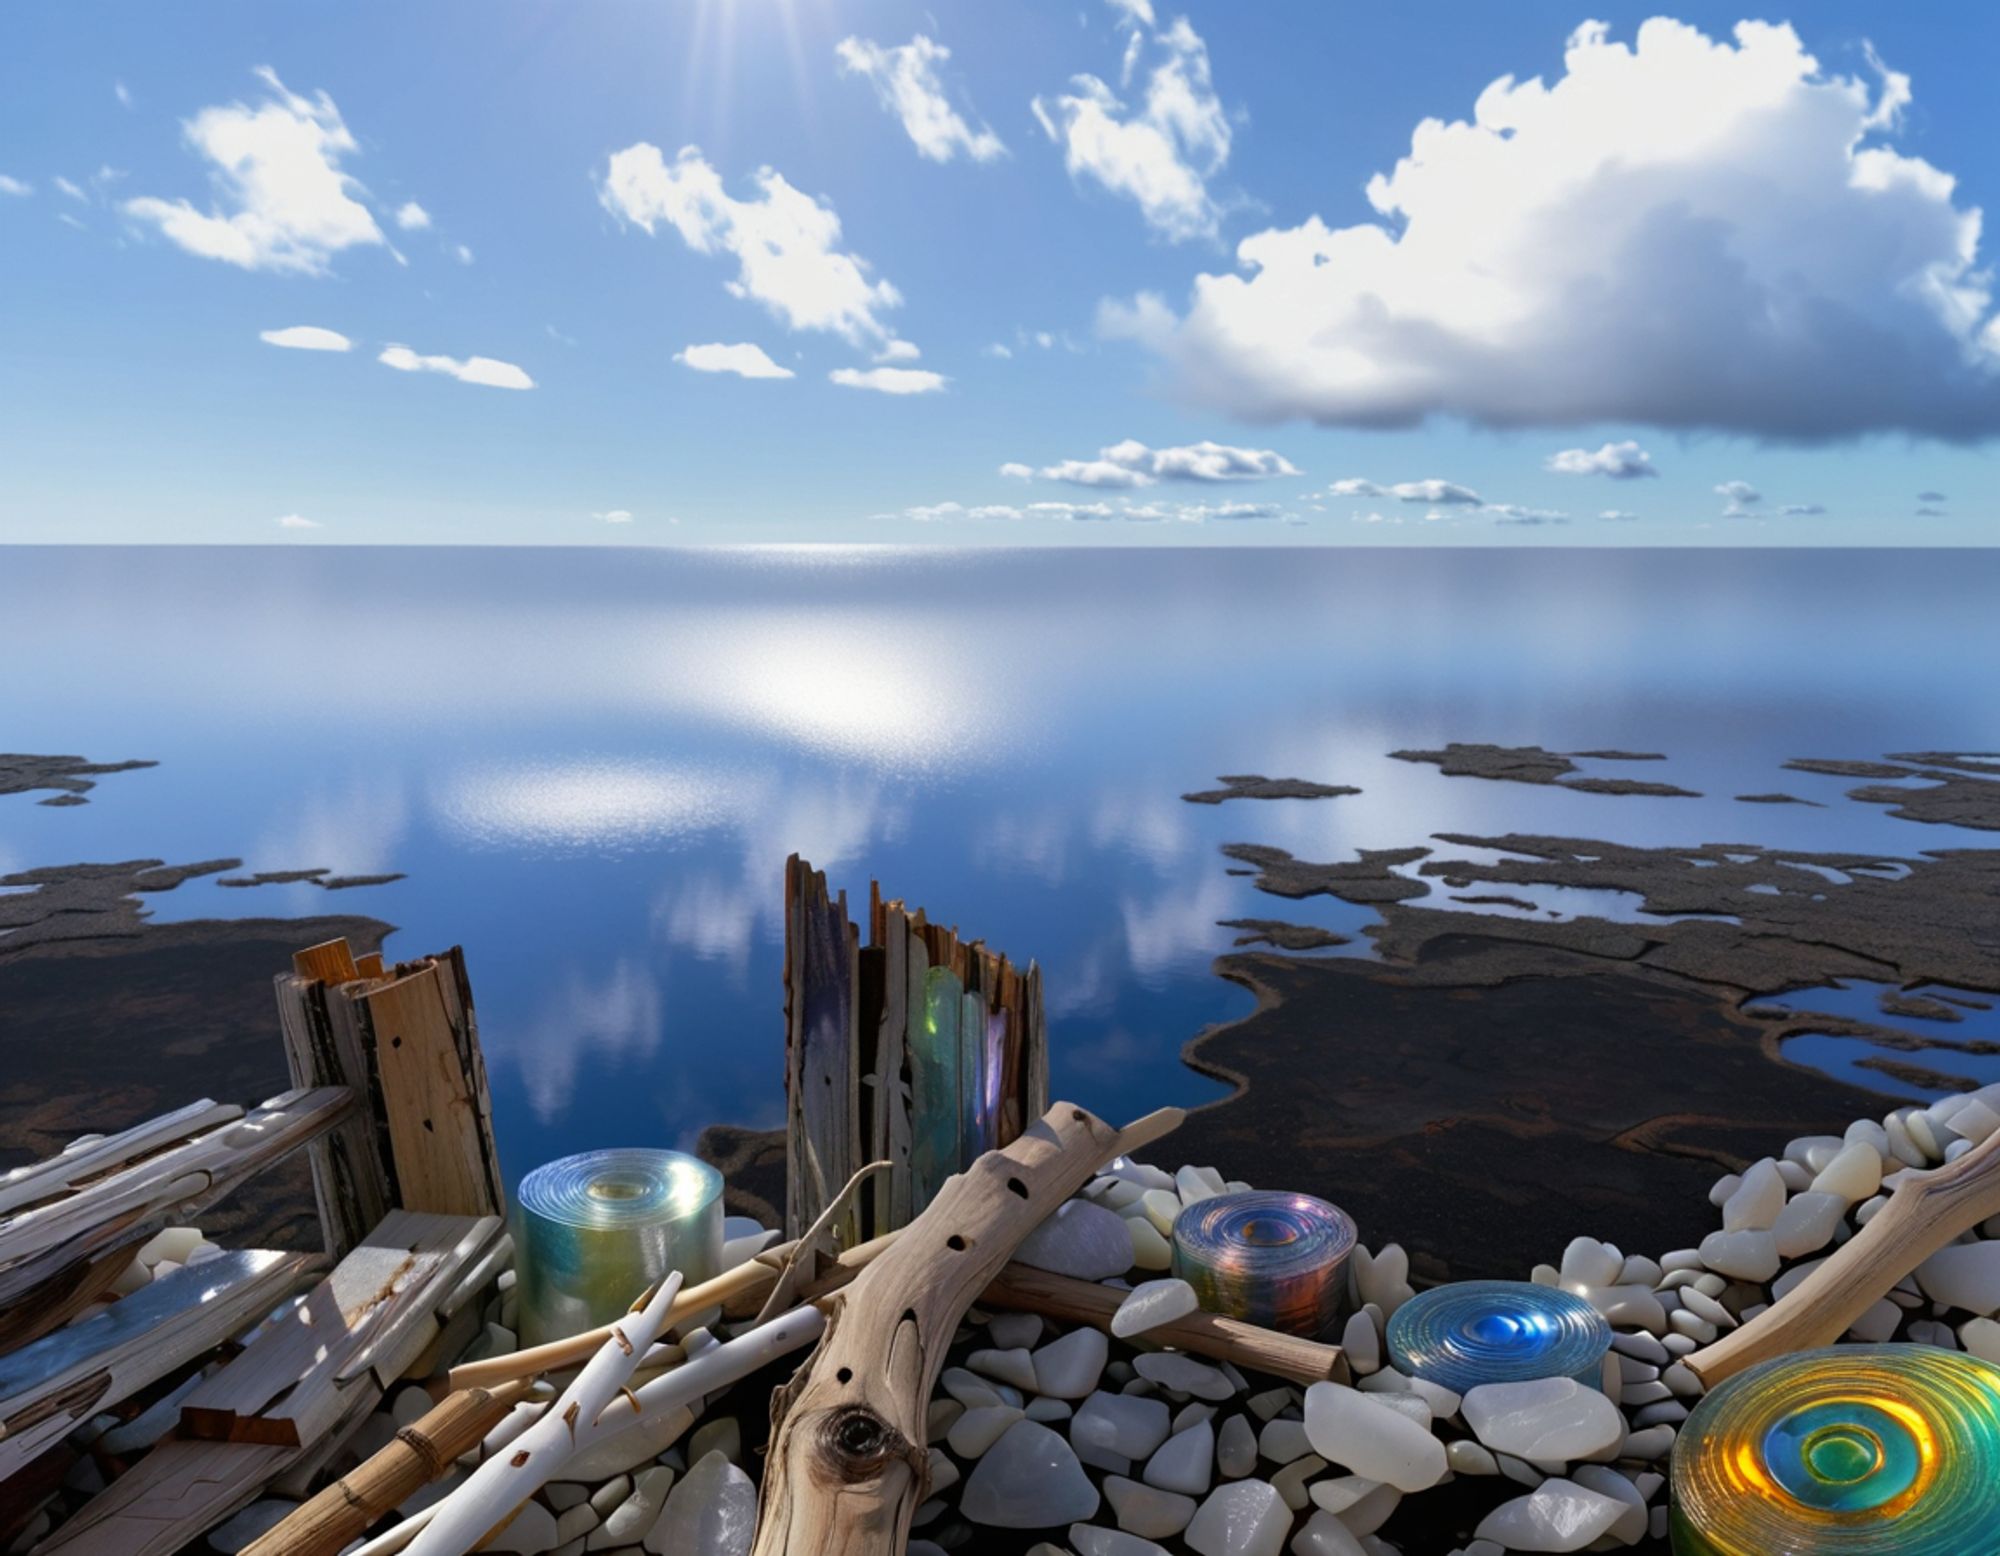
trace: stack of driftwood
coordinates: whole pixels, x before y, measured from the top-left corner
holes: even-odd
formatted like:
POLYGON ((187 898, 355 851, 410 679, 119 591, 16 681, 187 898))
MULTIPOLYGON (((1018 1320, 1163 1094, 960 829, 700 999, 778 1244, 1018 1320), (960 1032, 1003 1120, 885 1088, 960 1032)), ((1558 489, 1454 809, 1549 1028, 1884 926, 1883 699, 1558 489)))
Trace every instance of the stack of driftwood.
POLYGON ((427 1375, 479 1333, 482 1300, 512 1261, 490 1106, 465 963, 457 950, 388 968, 337 941, 303 950, 276 984, 293 1090, 249 1109, 205 1100, 111 1136, 85 1140, 0 1182, 0 1545, 35 1541, 60 1488, 110 1484, 34 1548, 122 1556, 175 1551, 274 1485, 302 1492, 399 1377, 427 1375), (309 1149, 326 1252, 220 1251, 183 1224, 284 1156, 309 1149))

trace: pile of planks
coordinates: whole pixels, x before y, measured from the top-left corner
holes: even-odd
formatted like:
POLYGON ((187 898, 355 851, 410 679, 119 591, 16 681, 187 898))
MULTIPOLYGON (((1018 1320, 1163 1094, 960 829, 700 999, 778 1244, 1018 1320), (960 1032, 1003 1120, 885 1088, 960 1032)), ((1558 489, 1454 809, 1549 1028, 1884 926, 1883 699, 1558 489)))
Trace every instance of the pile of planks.
POLYGON ((871 885, 867 944, 848 915, 846 896, 830 897, 825 876, 794 854, 785 870, 787 1154, 786 1235, 796 1238, 820 1220, 855 1173, 873 1163, 886 1163, 836 1215, 836 1239, 843 1248, 900 1228, 926 1208, 947 1180, 987 1151, 1008 1145, 1048 1107, 1048 1039, 1040 969, 1032 962, 1024 971, 979 941, 968 941, 871 885))
POLYGON ((205 1099, 108 1137, 84 1138, 59 1155, 0 1178, 0 1546, 24 1538, 41 1550, 125 1555, 175 1551, 273 1485, 306 1488, 399 1377, 424 1374, 461 1353, 480 1329, 481 1300, 513 1258, 470 988, 458 949, 391 968, 336 941, 300 952, 276 988, 293 1090, 249 1109, 205 1099), (218 1250, 172 1228, 298 1149, 310 1150, 326 1253, 218 1250), (42 1540, 59 1489, 103 1483, 111 1484, 42 1540), (135 1257, 175 1236, 201 1256, 185 1264, 135 1257))

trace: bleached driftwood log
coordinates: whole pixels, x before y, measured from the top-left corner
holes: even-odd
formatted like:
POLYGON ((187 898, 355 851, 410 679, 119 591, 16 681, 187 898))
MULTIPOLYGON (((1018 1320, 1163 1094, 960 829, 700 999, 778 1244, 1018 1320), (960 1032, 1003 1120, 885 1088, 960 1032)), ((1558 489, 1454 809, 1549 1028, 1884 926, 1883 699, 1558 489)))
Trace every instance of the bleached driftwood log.
POLYGON ((760 1501, 755 1556, 812 1556, 835 1550, 846 1556, 892 1556, 903 1549, 927 1476, 925 1412, 952 1338, 968 1307, 1002 1269, 1021 1240, 1115 1156, 1137 1150, 1179 1125, 1181 1110, 1163 1109, 1120 1132, 1072 1104, 1058 1103, 1009 1146, 987 1152, 950 1181, 889 1250, 829 1300, 825 1338, 808 1361, 772 1398, 773 1438, 760 1501))
POLYGON ((1759 1362, 1799 1350, 1831 1344, 1926 1259, 2000 1211, 2000 1132, 1994 1133, 1955 1162, 1904 1177, 1868 1223, 1776 1303, 1717 1342, 1691 1353, 1684 1362, 1708 1388, 1759 1362))

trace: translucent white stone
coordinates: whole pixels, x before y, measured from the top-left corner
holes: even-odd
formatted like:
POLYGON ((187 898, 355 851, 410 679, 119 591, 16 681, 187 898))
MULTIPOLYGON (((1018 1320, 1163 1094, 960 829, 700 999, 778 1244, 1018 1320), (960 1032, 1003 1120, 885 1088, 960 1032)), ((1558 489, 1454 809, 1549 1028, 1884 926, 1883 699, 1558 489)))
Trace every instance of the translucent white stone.
POLYGON ((1768 1281, 1777 1273, 1780 1263, 1775 1237, 1769 1230, 1744 1230, 1740 1231, 1720 1231, 1707 1235, 1700 1246, 1700 1258, 1708 1268, 1731 1278, 1760 1283, 1768 1281))
POLYGON ((1723 1228, 1729 1231, 1770 1228, 1786 1203, 1786 1186, 1774 1160, 1765 1157, 1747 1170, 1737 1188, 1723 1203, 1723 1228))
POLYGON ((1004 1528, 1036 1528, 1088 1519, 1098 1510, 1099 1496, 1068 1443, 1059 1434, 1036 1422, 1022 1420, 1015 1423, 980 1459, 965 1482, 959 1512, 975 1523, 1004 1528))
POLYGON ((1199 1310, 1199 1299, 1192 1286, 1183 1280, 1170 1278, 1146 1281, 1136 1287, 1121 1303, 1111 1321, 1111 1334, 1121 1338, 1138 1334, 1199 1310))
POLYGON ((663 1512, 643 1542, 644 1549, 659 1556, 747 1556, 755 1533, 756 1490, 748 1475, 717 1451, 699 1459, 669 1492, 663 1512))
POLYGON ((1294 1516, 1275 1487, 1258 1479, 1231 1481, 1213 1491, 1202 1504, 1187 1529, 1184 1541, 1200 1556, 1281 1556, 1294 1516))
POLYGON ((1882 1174, 1882 1158, 1872 1145, 1858 1142, 1843 1147, 1817 1174, 1810 1187, 1813 1192, 1839 1195, 1851 1204, 1872 1196, 1880 1186, 1882 1174))
POLYGON ((1193 1497, 1165 1490, 1116 1475, 1106 1477, 1103 1488, 1104 1496, 1111 1506, 1120 1529, 1146 1539, 1163 1539, 1180 1533, 1193 1517, 1197 1504, 1193 1497))
POLYGON ((2000 1307, 2000 1240, 1950 1245, 1923 1262, 1916 1271, 1917 1280, 1926 1295, 1947 1306, 1979 1316, 1992 1316, 2000 1307))
POLYGON ((1022 1241, 1014 1256, 1018 1263, 1078 1279, 1094 1281, 1125 1273, 1132 1265, 1132 1244, 1123 1219, 1110 1210, 1081 1199, 1070 1199, 1043 1221, 1022 1241))
POLYGON ((1224 1421, 1217 1434, 1217 1468, 1225 1478, 1240 1478, 1249 1474, 1255 1467, 1258 1454, 1257 1435, 1242 1415, 1231 1415, 1224 1421))
POLYGON ((1513 1552, 1571 1552, 1581 1550, 1609 1532, 1626 1512, 1624 1501, 1590 1490, 1568 1479, 1549 1479, 1529 1495, 1511 1500, 1490 1512, 1477 1527, 1478 1537, 1492 1540, 1513 1552))
POLYGON ((978 1458, 989 1450, 1008 1429, 1025 1418, 1021 1409, 1003 1405, 969 1408, 950 1427, 946 1440, 952 1452, 962 1458, 978 1458))
POLYGON ((1148 1460, 1142 1478, 1148 1484, 1162 1489, 1200 1497, 1211 1485, 1216 1440, 1211 1424, 1204 1421, 1170 1437, 1148 1460))
POLYGON ((1220 1401, 1230 1398, 1236 1391, 1228 1376, 1217 1368, 1179 1353, 1158 1352, 1142 1354, 1135 1359, 1134 1366, 1139 1375, 1165 1388, 1204 1399, 1220 1401))
POLYGON ((1315 1452, 1332 1462, 1405 1491, 1419 1491, 1435 1484, 1447 1471, 1444 1446, 1431 1432, 1373 1397, 1335 1383, 1313 1383, 1305 1395, 1305 1428, 1315 1452))
POLYGON ((1169 1412, 1164 1402, 1154 1399, 1097 1392, 1090 1395, 1077 1410, 1070 1429, 1070 1440, 1085 1462, 1105 1468, 1117 1468, 1117 1462, 1105 1463, 1104 1455, 1114 1455, 1125 1464, 1149 1457, 1169 1436, 1169 1412))
POLYGON ((1565 1377, 1520 1382, 1482 1385, 1467 1392, 1461 1410, 1468 1426, 1486 1447, 1540 1463, 1565 1462, 1592 1457, 1621 1443, 1627 1427, 1620 1410, 1602 1394, 1565 1377))
POLYGON ((1096 1387, 1109 1355, 1109 1340, 1101 1331, 1089 1326, 1081 1326, 1070 1333, 1041 1347, 1033 1353, 1036 1392, 1050 1397, 1073 1400, 1086 1398, 1096 1387))
POLYGON ((1335 1515, 1321 1510, 1314 1513, 1291 1543, 1290 1549, 1294 1556, 1368 1556, 1367 1549, 1335 1515))
POLYGON ((1381 1365, 1381 1337, 1373 1318, 1365 1309, 1352 1314, 1344 1326, 1340 1343, 1353 1371, 1364 1375, 1376 1371, 1381 1365))

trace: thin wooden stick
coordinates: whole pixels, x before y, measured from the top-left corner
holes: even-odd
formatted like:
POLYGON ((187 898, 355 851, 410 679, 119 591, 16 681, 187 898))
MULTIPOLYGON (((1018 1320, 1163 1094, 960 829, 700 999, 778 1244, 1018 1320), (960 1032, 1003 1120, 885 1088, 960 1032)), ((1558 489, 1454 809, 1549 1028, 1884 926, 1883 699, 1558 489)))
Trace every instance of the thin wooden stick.
MULTIPOLYGON (((1321 1381, 1349 1382, 1350 1368, 1341 1348, 1274 1331, 1219 1315, 1199 1311, 1146 1330, 1145 1339, 1277 1376, 1305 1385, 1321 1381)), ((1033 1313, 1107 1330, 1126 1294, 1109 1287, 1036 1269, 1016 1262, 1008 1264, 980 1296, 980 1305, 1033 1313)))
POLYGON ((809 1361, 772 1397, 773 1438, 760 1501, 755 1556, 815 1556, 826 1550, 854 1556, 890 1556, 902 1550, 927 1476, 925 1413, 952 1338, 966 1310, 1003 1267, 1018 1244, 1112 1158, 1156 1139, 1181 1122, 1180 1109, 1162 1110, 1118 1133, 1081 1108, 1060 1102, 1005 1148, 989 1151, 950 1180, 889 1251, 829 1300, 826 1335, 809 1361))
POLYGON ((534 1387, 529 1381, 515 1381, 491 1390, 476 1389, 455 1393, 409 1426, 362 1464, 325 1488, 244 1549, 240 1556, 333 1556, 380 1518, 450 1469, 458 1456, 476 1447, 534 1387))
POLYGON ((1779 1301, 1717 1343, 1691 1353, 1684 1362, 1708 1388, 1757 1363, 1790 1352, 1830 1344, 1922 1262, 1989 1217, 2000 1214, 2000 1130, 1953 1163, 1905 1177, 1868 1224, 1779 1301))

